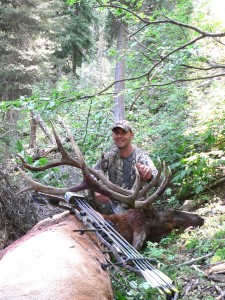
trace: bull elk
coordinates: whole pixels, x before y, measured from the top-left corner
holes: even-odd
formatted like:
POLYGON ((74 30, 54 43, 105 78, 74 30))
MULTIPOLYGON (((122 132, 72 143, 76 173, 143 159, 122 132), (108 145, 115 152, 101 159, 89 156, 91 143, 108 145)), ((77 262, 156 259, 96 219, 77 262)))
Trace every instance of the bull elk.
MULTIPOLYGON (((11 280, 9 271, 1 272, 0 278, 4 293, 4 299, 16 299, 10 296, 16 292, 19 299, 71 299, 86 300, 90 299, 107 300, 113 299, 108 271, 100 270, 100 264, 104 259, 93 237, 82 236, 74 235, 73 230, 76 225, 81 228, 79 221, 67 213, 62 216, 54 216, 52 220, 38 224, 24 237, 8 248, 0 263, 4 267, 0 270, 9 269, 10 260, 15 262, 12 268, 18 270, 11 280), (20 279, 19 270, 25 266, 24 280, 20 279), (33 268, 35 264, 35 275, 29 278, 29 273, 33 268), (46 267, 53 271, 48 276, 46 267), (31 257, 29 265, 26 260, 31 257), (37 261, 41 257, 39 265, 37 261), (55 261, 57 265, 53 267, 55 261), (61 269, 64 271, 62 276, 61 269)), ((140 177, 136 168, 136 180, 131 190, 124 189, 115 185, 107 179, 103 173, 87 166, 81 153, 69 131, 67 131, 75 156, 69 155, 65 150, 53 126, 52 127, 58 148, 62 159, 40 167, 35 167, 28 164, 19 156, 25 169, 40 171, 61 165, 68 165, 80 169, 83 175, 83 181, 79 184, 70 188, 54 188, 40 184, 29 178, 23 170, 18 167, 27 184, 19 193, 34 190, 49 195, 59 196, 71 192, 77 192, 87 189, 98 192, 128 205, 132 208, 123 214, 103 216, 105 220, 113 222, 118 232, 136 249, 140 249, 146 240, 159 240, 175 228, 185 228, 190 225, 199 226, 203 224, 203 219, 198 216, 182 212, 172 211, 160 214, 153 206, 154 201, 164 192, 170 182, 171 174, 170 170, 163 165, 164 178, 151 196, 146 196, 150 189, 157 186, 161 176, 161 167, 155 179, 141 189, 140 177)), ((154 279, 152 286, 164 291, 168 299, 176 299, 177 292, 168 278, 157 270, 147 270, 143 268, 141 272, 145 278, 160 277, 160 281, 154 279)))
POLYGON ((54 188, 40 184, 29 178, 20 167, 19 170, 25 179, 27 184, 19 193, 33 190, 41 192, 48 195, 62 195, 68 192, 76 192, 88 189, 92 191, 98 192, 116 200, 124 203, 132 208, 123 214, 109 215, 104 215, 104 219, 112 221, 119 233, 132 244, 135 249, 140 249, 146 240, 154 241, 158 241, 174 229, 185 229, 190 226, 196 227, 203 225, 204 221, 201 217, 196 214, 189 213, 175 210, 171 210, 160 213, 154 208, 153 204, 166 189, 171 179, 171 171, 163 163, 163 171, 164 175, 163 179, 154 193, 148 197, 147 194, 153 187, 157 186, 160 180, 162 168, 160 168, 156 177, 142 189, 139 174, 136 168, 136 179, 131 190, 127 190, 117 186, 110 182, 101 170, 96 170, 87 166, 82 155, 71 134, 67 128, 67 133, 75 155, 75 158, 68 154, 65 150, 53 126, 52 127, 59 152, 61 153, 61 160, 53 162, 41 167, 35 167, 28 164, 19 156, 22 161, 23 167, 35 171, 40 171, 61 165, 67 165, 81 169, 83 176, 83 181, 78 185, 68 188, 54 188))

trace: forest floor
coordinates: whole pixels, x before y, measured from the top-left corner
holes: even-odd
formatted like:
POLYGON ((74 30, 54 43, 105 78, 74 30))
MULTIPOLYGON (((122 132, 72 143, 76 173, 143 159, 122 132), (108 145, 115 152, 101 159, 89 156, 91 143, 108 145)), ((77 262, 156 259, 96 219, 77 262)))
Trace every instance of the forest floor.
POLYGON ((177 275, 175 281, 179 287, 181 299, 188 299, 195 300, 199 299, 210 300, 221 300, 225 299, 225 186, 223 185, 212 191, 208 195, 209 201, 202 203, 200 203, 198 208, 194 211, 203 217, 205 221, 203 227, 192 229, 188 229, 183 233, 177 235, 176 242, 172 241, 172 243, 167 244, 168 248, 168 253, 177 253, 171 263, 175 266, 170 269, 177 275))

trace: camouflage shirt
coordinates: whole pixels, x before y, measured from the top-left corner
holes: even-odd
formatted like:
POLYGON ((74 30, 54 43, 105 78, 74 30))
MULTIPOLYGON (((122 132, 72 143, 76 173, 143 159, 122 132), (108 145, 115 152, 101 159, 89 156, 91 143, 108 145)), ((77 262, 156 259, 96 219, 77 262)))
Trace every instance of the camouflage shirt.
MULTIPOLYGON (((134 166, 136 163, 140 163, 149 166, 151 171, 154 178, 157 174, 157 170, 153 162, 148 155, 142 150, 134 146, 134 150, 130 156, 126 158, 121 158, 119 155, 118 150, 116 147, 108 151, 104 156, 104 161, 100 160, 94 168, 98 170, 98 169, 102 169, 107 176, 110 181, 115 184, 123 188, 127 189, 131 189, 134 183, 135 179, 135 171, 134 166)), ((111 199, 110 205, 108 205, 112 207, 108 207, 109 213, 117 213, 122 212, 128 209, 127 205, 123 203, 119 203, 118 201, 111 199)))

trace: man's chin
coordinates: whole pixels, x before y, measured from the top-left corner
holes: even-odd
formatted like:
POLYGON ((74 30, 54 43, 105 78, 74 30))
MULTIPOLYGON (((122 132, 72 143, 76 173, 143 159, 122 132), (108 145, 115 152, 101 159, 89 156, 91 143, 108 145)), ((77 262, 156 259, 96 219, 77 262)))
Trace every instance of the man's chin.
POLYGON ((125 145, 121 143, 117 144, 116 145, 119 150, 120 149, 124 149, 125 147, 125 145))

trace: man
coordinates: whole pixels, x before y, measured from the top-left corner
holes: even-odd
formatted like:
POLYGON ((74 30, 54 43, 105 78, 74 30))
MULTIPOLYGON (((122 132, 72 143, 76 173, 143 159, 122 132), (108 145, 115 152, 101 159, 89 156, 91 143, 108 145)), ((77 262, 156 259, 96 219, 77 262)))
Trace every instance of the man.
MULTIPOLYGON (((122 120, 115 123, 112 128, 112 137, 116 146, 113 148, 104 155, 104 161, 100 160, 95 167, 95 169, 102 169, 106 175, 107 174, 110 181, 115 184, 126 189, 131 189, 134 183, 135 179, 135 171, 134 166, 136 166, 140 174, 140 179, 144 182, 149 181, 157 175, 157 170, 149 156, 140 149, 133 145, 132 142, 134 135, 133 130, 129 122, 125 120, 122 120)), ((128 209, 128 206, 125 204, 109 198, 99 193, 95 193, 95 198, 99 203, 101 207, 101 211, 108 214, 119 213, 123 212, 128 209)))

